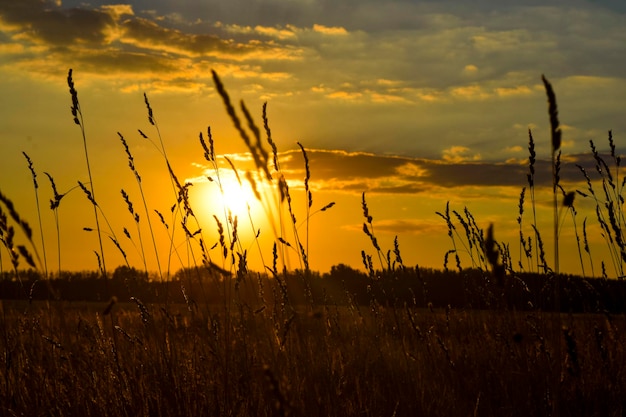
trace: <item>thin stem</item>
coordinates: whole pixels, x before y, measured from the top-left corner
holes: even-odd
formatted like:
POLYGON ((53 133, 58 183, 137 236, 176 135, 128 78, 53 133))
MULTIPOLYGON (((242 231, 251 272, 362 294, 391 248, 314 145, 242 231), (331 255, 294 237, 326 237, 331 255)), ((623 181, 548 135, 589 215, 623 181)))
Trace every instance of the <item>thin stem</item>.
MULTIPOLYGON (((24 152, 22 152, 26 159, 28 163, 28 167, 31 172, 33 181, 36 204, 37 213, 41 240, 43 255, 44 263, 43 261, 44 267, 45 277, 48 278, 48 270, 45 243, 42 221, 41 216, 40 204, 38 194, 38 186, 37 177, 31 158, 24 152)), ((37 252, 34 253, 38 256, 37 252)))
MULTIPOLYGON (((80 127, 88 174, 90 191, 94 201, 96 202, 92 175, 85 130, 83 116, 78 99, 77 92, 74 87, 74 83, 72 77, 72 69, 69 69, 67 80, 70 89, 70 93, 72 97, 72 113, 74 117, 74 121, 80 127)), ((107 274, 105 258, 103 247, 102 238, 100 230, 98 211, 96 204, 92 204, 93 208, 96 225, 96 229, 98 232, 98 241, 100 250, 100 254, 102 266, 102 272, 105 279, 107 278, 107 274)))

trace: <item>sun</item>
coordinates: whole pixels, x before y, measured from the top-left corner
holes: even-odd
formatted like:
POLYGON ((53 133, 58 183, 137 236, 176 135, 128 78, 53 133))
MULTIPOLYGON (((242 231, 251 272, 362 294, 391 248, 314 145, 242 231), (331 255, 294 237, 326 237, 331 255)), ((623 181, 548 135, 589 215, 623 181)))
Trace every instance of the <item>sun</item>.
POLYGON ((241 217, 248 214, 248 209, 251 209, 255 198, 252 192, 249 184, 245 183, 240 184, 236 181, 223 181, 222 186, 222 191, 220 197, 224 207, 234 215, 241 217))
MULTIPOLYGON (((280 214, 281 206, 279 194, 275 184, 265 178, 263 174, 255 170, 248 171, 231 169, 231 167, 222 167, 204 171, 203 177, 194 178, 190 196, 192 207, 207 244, 207 250, 215 249, 222 238, 231 243, 236 242, 236 248, 229 247, 231 251, 246 257, 247 264, 252 268, 261 270, 265 267, 261 248, 272 248, 280 234, 280 214)), ((235 262, 230 257, 224 262, 235 262)))
POLYGON ((237 217, 240 221, 249 217, 257 219, 263 214, 263 205, 259 198, 260 196, 257 182, 248 174, 236 173, 231 170, 220 170, 219 177, 213 175, 206 184, 206 192, 204 193, 202 205, 211 212, 219 217, 228 216, 237 217), (251 183, 254 182, 256 189, 256 193, 251 183))

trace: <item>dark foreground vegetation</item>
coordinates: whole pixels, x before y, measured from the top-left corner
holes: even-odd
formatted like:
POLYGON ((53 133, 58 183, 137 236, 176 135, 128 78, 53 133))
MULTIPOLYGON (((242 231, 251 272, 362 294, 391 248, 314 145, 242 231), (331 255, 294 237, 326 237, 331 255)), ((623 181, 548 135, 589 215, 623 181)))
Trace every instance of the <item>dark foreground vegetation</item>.
POLYGON ((541 273, 507 277, 501 282, 480 270, 457 272, 405 268, 372 276, 340 264, 324 275, 298 271, 273 277, 251 274, 226 279, 222 273, 204 268, 180 271, 169 283, 149 281, 141 271, 121 266, 106 281, 97 274, 65 274, 61 279, 43 280, 35 274, 22 274, 22 280, 0 280, 1 295, 14 300, 0 301, 0 347, 4 353, 0 383, 0 415, 139 416, 544 416, 555 415, 622 416, 626 411, 626 320, 624 314, 624 281, 561 276, 561 315, 553 312, 554 279, 541 273))
POLYGON ((244 296, 244 284, 238 289, 221 287, 232 295, 213 306, 188 300, 180 304, 146 303, 135 297, 130 302, 0 301, 0 349, 3 353, 0 374, 0 414, 11 416, 367 416, 622 416, 626 411, 626 322, 622 314, 556 314, 535 310, 518 312, 508 309, 423 308, 410 302, 393 307, 379 302, 373 295, 366 306, 347 296, 345 304, 334 303, 330 295, 325 303, 293 304, 275 279, 262 287, 256 297, 244 296))

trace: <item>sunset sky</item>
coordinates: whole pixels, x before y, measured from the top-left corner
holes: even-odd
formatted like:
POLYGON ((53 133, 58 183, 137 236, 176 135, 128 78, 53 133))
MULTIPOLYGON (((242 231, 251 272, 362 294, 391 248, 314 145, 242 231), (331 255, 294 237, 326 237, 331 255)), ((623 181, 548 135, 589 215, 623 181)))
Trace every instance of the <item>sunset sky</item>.
MULTIPOLYGON (((95 228, 93 209, 76 182, 89 183, 80 128, 73 121, 67 75, 71 67, 83 116, 97 202, 107 220, 100 219, 108 270, 124 262, 108 235, 115 236, 127 254, 130 265, 142 269, 137 228, 119 191, 125 189, 141 217, 140 227, 148 268, 155 270, 155 259, 140 192, 117 132, 125 137, 139 173, 163 265, 171 252, 166 234, 175 229, 172 269, 190 262, 179 222, 169 214, 175 198, 155 127, 149 124, 143 93, 149 98, 172 169, 179 180, 191 182, 190 197, 208 248, 219 241, 214 213, 225 225, 223 202, 217 189, 216 172, 205 159, 198 138, 210 126, 226 193, 241 193, 224 154, 238 167, 244 186, 247 170, 261 180, 216 91, 210 70, 217 72, 236 106, 242 98, 261 129, 264 101, 281 166, 290 187, 300 240, 306 244, 305 163, 298 142, 308 151, 314 212, 334 201, 336 206, 309 218, 308 251, 311 268, 322 272, 341 262, 362 269, 361 250, 378 257, 363 230, 361 195, 365 193, 376 236, 384 252, 392 250, 396 235, 405 265, 442 268, 445 252, 452 248, 445 222, 438 215, 447 205, 461 214, 466 206, 483 229, 494 223, 497 240, 508 242, 514 263, 519 260, 518 204, 522 187, 527 186, 529 128, 536 142, 538 228, 542 232, 550 265, 552 230, 549 121, 542 73, 554 86, 563 133, 562 183, 567 192, 587 186, 575 163, 595 174, 588 147, 590 138, 604 154, 608 151, 607 132, 612 129, 618 153, 624 150, 626 87, 626 3, 620 0, 507 1, 345 0, 322 1, 306 0, 138 0, 116 4, 105 1, 0 0, 0 190, 35 230, 34 241, 43 256, 32 177, 22 151, 30 155, 37 175, 48 270, 58 269, 56 220, 48 205, 53 192, 44 171, 52 175, 63 198, 58 213, 62 269, 96 270, 97 237, 83 227, 95 228), (154 210, 164 213, 170 229, 164 228, 154 210), (123 235, 126 227, 134 240, 123 235)), ((277 212, 271 214, 252 201, 253 227, 240 209, 239 236, 253 268, 272 264, 272 244, 280 237, 295 245, 293 229, 277 230, 277 212), (253 237, 260 230, 260 253, 253 237)), ((595 204, 578 197, 575 203, 579 235, 585 216, 596 276, 604 260, 609 275, 616 276, 594 212, 595 204)), ((572 220, 568 216, 561 232, 561 271, 581 272, 572 220)), ((528 195, 523 226, 525 237, 532 234, 528 195)), ((210 252, 214 263, 230 268, 217 247, 210 252)), ((6 250, 0 249, 3 271, 10 268, 6 250)), ((290 268, 300 268, 295 249, 289 259, 290 268)), ((459 253, 464 266, 472 266, 468 255, 459 253)), ((24 236, 18 233, 15 240, 25 244, 24 236)))

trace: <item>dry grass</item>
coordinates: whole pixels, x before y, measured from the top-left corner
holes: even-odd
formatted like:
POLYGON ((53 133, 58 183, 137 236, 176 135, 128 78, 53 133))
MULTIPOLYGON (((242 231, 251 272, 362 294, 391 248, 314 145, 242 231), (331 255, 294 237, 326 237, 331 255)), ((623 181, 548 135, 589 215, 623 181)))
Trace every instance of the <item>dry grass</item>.
MULTIPOLYGON (((102 305, 49 303, 40 305, 11 304, 4 302, 2 316, 3 377, 0 381, 0 407, 3 415, 177 416, 226 415, 413 416, 417 415, 548 416, 551 403, 550 376, 555 367, 554 346, 550 344, 550 319, 533 314, 446 310, 441 311, 389 309, 378 306, 358 314, 346 308, 321 307, 313 313, 295 312, 287 330, 279 328, 285 323, 269 307, 258 314, 244 306, 227 320, 219 310, 206 314, 193 313, 182 306, 163 310, 148 305, 149 320, 136 306, 118 305, 109 316, 101 315, 102 305)), ((624 338, 624 318, 583 315, 565 317, 563 372, 560 378, 560 409, 564 415, 609 416, 623 415, 626 392, 624 338)))

